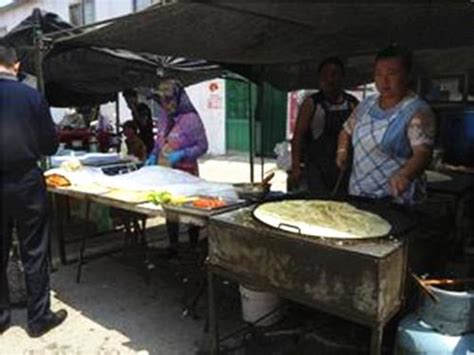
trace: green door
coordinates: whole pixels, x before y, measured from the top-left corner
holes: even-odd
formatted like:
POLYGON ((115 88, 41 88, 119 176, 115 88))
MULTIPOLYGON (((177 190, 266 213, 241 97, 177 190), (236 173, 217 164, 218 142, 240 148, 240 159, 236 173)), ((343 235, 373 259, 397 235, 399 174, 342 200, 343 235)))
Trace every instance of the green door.
MULTIPOLYGON (((227 151, 249 152, 249 132, 250 114, 255 114, 255 110, 257 102, 257 86, 242 81, 232 80, 226 80, 226 145, 227 151), (249 107, 252 109, 249 113, 249 107)), ((256 116, 254 133, 255 135, 255 149, 258 155, 263 150, 265 156, 272 156, 275 144, 285 139, 286 135, 287 105, 287 94, 275 89, 268 84, 264 84, 261 90, 263 97, 262 112, 256 116)))
POLYGON ((273 151, 276 144, 286 139, 287 115, 287 93, 273 88, 269 83, 263 83, 263 103, 261 117, 261 132, 259 129, 261 136, 257 140, 262 142, 264 146, 257 145, 257 151, 260 153, 262 147, 264 156, 271 157, 275 154, 273 151))
POLYGON ((249 130, 250 114, 254 114, 256 102, 256 86, 242 81, 234 80, 226 80, 226 147, 227 151, 232 151, 249 152, 249 130), (249 107, 251 107, 251 111, 249 111, 249 107))

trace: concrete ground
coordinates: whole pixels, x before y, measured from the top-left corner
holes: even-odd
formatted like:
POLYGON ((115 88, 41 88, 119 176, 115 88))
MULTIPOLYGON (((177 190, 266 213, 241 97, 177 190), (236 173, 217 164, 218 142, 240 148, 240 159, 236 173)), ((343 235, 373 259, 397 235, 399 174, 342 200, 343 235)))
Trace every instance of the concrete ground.
MULTIPOLYGON (((52 310, 64 308, 70 313, 63 325, 38 339, 30 339, 25 331, 26 325, 26 311, 20 308, 13 311, 12 326, 0 338, 0 355, 19 354, 37 355, 62 354, 105 354, 109 355, 122 354, 195 354, 204 335, 204 321, 200 319, 196 320, 182 315, 183 307, 198 288, 202 273, 195 273, 198 264, 188 260, 173 263, 157 257, 154 261, 156 268, 152 274, 151 283, 148 287, 136 269, 108 257, 90 261, 84 268, 82 281, 79 285, 75 282, 76 264, 60 265, 56 257, 53 261, 58 270, 52 273, 52 310)), ((246 156, 231 156, 203 159, 200 164, 201 176, 206 179, 216 181, 241 182, 249 181, 250 169, 246 156)), ((221 307, 227 308, 227 316, 231 319, 230 323, 238 322, 240 316, 238 308, 238 294, 232 289, 232 296, 222 303, 221 307)), ((167 239, 162 225, 163 219, 153 221, 155 226, 150 234, 158 247, 165 247, 167 239)), ((278 172, 275 178, 274 190, 283 187, 286 174, 278 172)), ((198 315, 205 316, 206 299, 204 295, 198 303, 198 315)), ((268 161, 264 167, 264 171, 272 170, 275 166, 274 161, 268 161)), ((256 164, 256 181, 260 180, 261 167, 256 164)), ((69 246, 70 255, 74 256, 77 247, 69 246)), ((71 226, 72 232, 77 231, 77 226, 71 226)), ((182 251, 186 255, 186 246, 182 251)))

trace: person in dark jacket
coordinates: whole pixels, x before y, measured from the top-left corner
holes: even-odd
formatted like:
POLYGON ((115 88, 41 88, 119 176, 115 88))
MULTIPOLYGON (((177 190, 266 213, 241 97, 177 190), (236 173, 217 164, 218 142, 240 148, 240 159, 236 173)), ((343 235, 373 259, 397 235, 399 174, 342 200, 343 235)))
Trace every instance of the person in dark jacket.
POLYGON ((57 133, 47 104, 38 91, 18 82, 16 76, 20 67, 14 49, 0 42, 0 199, 1 203, 0 218, 0 335, 9 328, 11 317, 7 273, 8 257, 11 246, 12 231, 14 223, 17 229, 28 297, 27 305, 28 311, 28 334, 32 337, 38 337, 62 323, 67 315, 65 310, 51 312, 50 303, 49 227, 47 193, 43 173, 37 163, 41 156, 51 155, 56 152, 58 145, 57 133))
POLYGON ((137 120, 135 120, 138 130, 138 134, 140 138, 144 143, 147 151, 147 155, 151 153, 155 145, 155 141, 153 131, 153 120, 151 111, 147 104, 143 103, 139 103, 137 106, 137 120))

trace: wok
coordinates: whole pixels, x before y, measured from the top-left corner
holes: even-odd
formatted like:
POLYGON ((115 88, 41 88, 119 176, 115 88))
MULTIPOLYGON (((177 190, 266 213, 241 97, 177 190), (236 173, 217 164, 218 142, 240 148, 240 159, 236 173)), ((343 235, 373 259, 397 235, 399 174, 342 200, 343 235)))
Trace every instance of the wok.
POLYGON ((233 185, 238 195, 241 199, 256 201, 262 200, 268 194, 270 190, 270 184, 252 183, 237 183, 233 185))

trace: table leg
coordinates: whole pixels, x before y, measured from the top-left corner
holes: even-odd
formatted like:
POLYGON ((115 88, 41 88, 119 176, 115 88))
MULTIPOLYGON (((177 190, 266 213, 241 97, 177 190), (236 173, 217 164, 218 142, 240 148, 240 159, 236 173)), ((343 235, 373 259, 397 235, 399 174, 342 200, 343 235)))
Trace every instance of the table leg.
POLYGON ((218 326, 218 322, 216 316, 215 293, 214 295, 215 290, 214 285, 214 276, 212 271, 208 271, 208 294, 209 306, 208 304, 209 312, 209 325, 210 347, 210 354, 215 355, 219 353, 219 345, 218 326))
POLYGON ((372 329, 371 337, 370 352, 371 355, 381 355, 382 353, 382 343, 383 329, 383 325, 380 325, 373 328, 372 329))
POLYGON ((122 220, 124 227, 123 246, 123 248, 122 253, 123 257, 127 257, 128 252, 128 248, 132 239, 133 239, 130 223, 130 219, 126 217, 122 218, 122 220))
POLYGON ((86 202, 85 221, 85 230, 84 230, 82 239, 81 243, 79 259, 76 278, 76 282, 80 284, 81 275, 82 271, 82 267, 84 263, 84 254, 86 245, 86 241, 88 237, 89 232, 90 212, 90 208, 91 202, 87 200, 86 202))
POLYGON ((458 198, 457 198, 455 206, 455 248, 462 253, 463 258, 464 256, 465 248, 466 244, 465 242, 467 238, 464 234, 462 229, 463 219, 465 215, 465 209, 466 201, 469 201, 470 197, 468 193, 458 198))
POLYGON ((146 218, 135 217, 132 218, 133 222, 134 230, 141 247, 143 256, 143 263, 145 275, 145 280, 148 286, 150 285, 151 279, 151 271, 155 266, 150 262, 148 252, 148 244, 146 232, 146 218), (140 220, 142 224, 140 227, 140 220))
POLYGON ((206 281, 204 277, 203 280, 200 281, 199 286, 196 287, 196 290, 192 296, 186 303, 183 309, 182 316, 189 316, 193 319, 199 319, 199 317, 196 310, 197 304, 201 297, 204 293, 206 288, 206 281))
POLYGON ((56 233, 58 241, 58 245, 59 253, 61 264, 66 265, 67 263, 67 259, 65 245, 64 222, 64 203, 67 197, 63 197, 56 194, 53 196, 54 202, 53 201, 54 209, 54 213, 56 221, 56 233))

